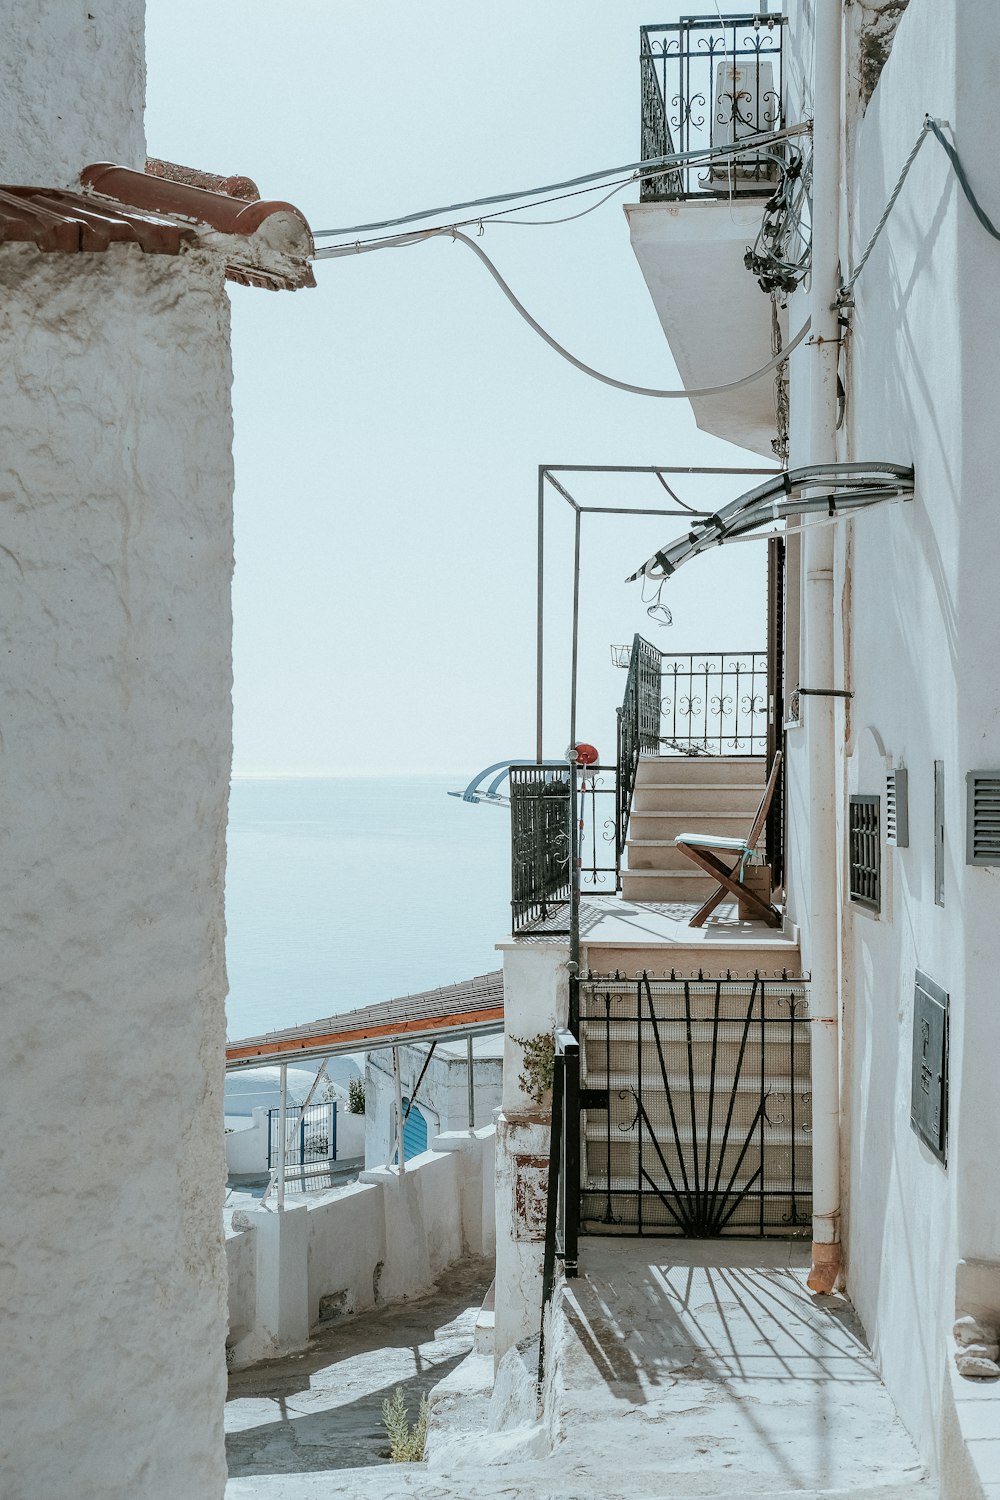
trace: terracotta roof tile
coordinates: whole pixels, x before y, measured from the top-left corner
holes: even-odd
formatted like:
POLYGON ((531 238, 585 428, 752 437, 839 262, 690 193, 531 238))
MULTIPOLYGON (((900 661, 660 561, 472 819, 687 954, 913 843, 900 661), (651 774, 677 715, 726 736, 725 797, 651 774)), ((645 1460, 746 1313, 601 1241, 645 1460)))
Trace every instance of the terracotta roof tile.
POLYGON ((309 224, 299 210, 287 202, 268 200, 250 202, 198 187, 107 163, 87 166, 81 174, 83 185, 122 205, 197 224, 200 244, 226 250, 228 279, 256 286, 291 289, 316 285, 309 262, 314 250, 309 224), (216 241, 205 229, 226 237, 225 243, 216 241))
POLYGON ((227 1043, 226 1058, 230 1067, 299 1054, 315 1055, 326 1050, 366 1050, 410 1039, 432 1040, 436 1031, 500 1025, 503 1018, 504 993, 503 972, 498 970, 466 981, 345 1012, 304 1025, 227 1043))
POLYGON ((179 223, 165 216, 126 209, 120 204, 107 204, 81 193, 27 186, 0 186, 0 242, 34 243, 41 251, 66 253, 104 251, 113 242, 137 243, 147 253, 178 254, 183 244, 197 242, 197 233, 192 225, 179 223))
POLYGON ((145 174, 205 189, 246 201, 258 201, 261 196, 256 184, 248 177, 241 175, 224 176, 195 169, 161 159, 146 158, 145 174))
MULTIPOLYGON (((288 290, 315 285, 310 262, 314 246, 307 220, 292 204, 274 201, 253 201, 188 183, 153 176, 108 164, 94 164, 81 174, 85 192, 28 186, 0 186, 0 243, 29 243, 48 253, 102 252, 112 243, 135 243, 146 253, 177 255, 187 246, 216 250, 225 257, 227 279, 247 285, 288 290)), ((216 179, 221 182, 249 184, 249 179, 216 179)))

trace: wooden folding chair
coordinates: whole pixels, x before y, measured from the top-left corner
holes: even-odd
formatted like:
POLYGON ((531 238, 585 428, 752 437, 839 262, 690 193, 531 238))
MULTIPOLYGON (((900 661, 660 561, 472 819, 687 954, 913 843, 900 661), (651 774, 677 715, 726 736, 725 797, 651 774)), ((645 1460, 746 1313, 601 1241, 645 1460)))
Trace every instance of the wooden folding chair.
POLYGON ((675 846, 687 857, 718 881, 717 888, 690 920, 689 926, 699 927, 728 894, 745 904, 745 908, 772 927, 781 925, 782 917, 775 907, 763 899, 744 882, 746 865, 756 846, 764 827, 780 774, 782 755, 779 750, 775 755, 761 802, 745 839, 720 837, 709 834, 681 833, 674 839, 675 846), (737 856, 734 863, 728 867, 714 851, 737 856))

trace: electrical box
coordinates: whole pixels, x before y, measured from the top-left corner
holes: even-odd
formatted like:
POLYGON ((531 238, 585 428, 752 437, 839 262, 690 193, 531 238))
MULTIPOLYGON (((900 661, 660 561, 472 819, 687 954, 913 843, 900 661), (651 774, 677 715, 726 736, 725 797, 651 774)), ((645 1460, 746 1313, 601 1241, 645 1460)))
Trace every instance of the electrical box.
POLYGON ((911 1098, 911 1123, 914 1130, 944 1164, 947 1158, 949 995, 926 975, 916 970, 914 999, 911 1098))

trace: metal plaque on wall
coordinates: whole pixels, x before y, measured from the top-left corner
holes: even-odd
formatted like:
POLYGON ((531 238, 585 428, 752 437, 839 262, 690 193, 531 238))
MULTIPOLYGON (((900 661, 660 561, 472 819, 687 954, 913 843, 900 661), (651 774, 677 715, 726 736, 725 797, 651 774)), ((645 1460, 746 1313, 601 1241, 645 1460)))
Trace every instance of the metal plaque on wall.
POLYGON ((911 1123, 915 1131, 942 1162, 946 1162, 947 1148, 948 1074, 948 1029, 949 995, 926 975, 917 969, 915 980, 911 1099, 911 1123))

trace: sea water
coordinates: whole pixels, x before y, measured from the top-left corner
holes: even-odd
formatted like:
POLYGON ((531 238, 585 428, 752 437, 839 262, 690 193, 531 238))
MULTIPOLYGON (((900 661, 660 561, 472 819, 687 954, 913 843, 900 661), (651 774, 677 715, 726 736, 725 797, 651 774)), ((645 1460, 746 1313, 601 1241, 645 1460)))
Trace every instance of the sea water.
POLYGON ((228 994, 227 1030, 230 1040, 321 1019, 359 1006, 466 979, 501 967, 494 944, 509 932, 509 812, 501 806, 468 804, 446 794, 461 785, 461 778, 416 776, 396 778, 235 778, 231 790, 226 891, 228 994))

